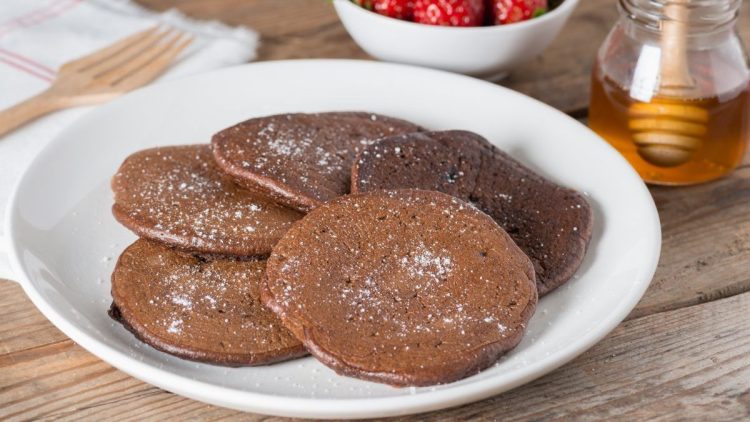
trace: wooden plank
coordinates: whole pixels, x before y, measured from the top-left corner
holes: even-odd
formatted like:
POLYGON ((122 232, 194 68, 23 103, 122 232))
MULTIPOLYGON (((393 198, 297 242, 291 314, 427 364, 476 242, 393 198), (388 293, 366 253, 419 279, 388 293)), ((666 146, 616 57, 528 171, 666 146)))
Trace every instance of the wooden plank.
POLYGON ((750 290, 750 159, 746 159, 744 165, 724 179, 710 183, 687 187, 651 187, 650 189, 659 210, 663 236, 662 256, 652 284, 630 317, 636 317, 722 298, 750 290))
POLYGON ((290 36, 299 37, 306 35, 314 37, 321 28, 334 24, 340 25, 330 1, 304 0, 286 0, 282 1, 274 0, 136 0, 142 5, 153 10, 162 11, 174 8, 192 17, 205 20, 217 20, 232 25, 245 25, 258 31, 266 38, 290 36))
MULTIPOLYGON (((604 340, 576 360, 551 374, 518 389, 481 402, 454 409, 417 416, 405 417, 399 420, 452 421, 456 420, 607 419, 638 420, 665 417, 675 420, 689 417, 696 420, 738 420, 750 417, 750 326, 742 316, 750 315, 750 292, 729 298, 636 319, 624 323, 604 340)), ((235 412, 186 399, 144 384, 109 366, 68 340, 27 350, 15 346, 15 340, 0 339, 0 343, 7 344, 15 351, 0 354, 0 419, 79 420, 83 418, 118 420, 131 420, 179 418, 269 421, 284 419, 235 412)), ((5 283, 0 288, 6 298, 13 297, 13 302, 28 302, 17 286, 5 283)), ((44 330, 56 331, 48 322, 40 323, 44 330)))
MULTIPOLYGON (((20 286, 12 282, 0 279, 0 354, 4 355, 34 348, 40 346, 52 344, 68 338, 56 329, 49 329, 50 325, 42 314, 38 312, 34 306, 25 296, 20 286)), ((3 371, 0 366, 0 373, 3 371)))
POLYGON ((259 31, 263 37, 259 51, 259 60, 270 60, 308 58, 351 58, 366 59, 370 58, 353 42, 340 23, 330 2, 313 0, 251 0, 247 1, 225 0, 144 0, 139 2, 147 7, 159 10, 175 8, 191 16, 202 19, 214 19, 233 25, 244 25, 259 31))

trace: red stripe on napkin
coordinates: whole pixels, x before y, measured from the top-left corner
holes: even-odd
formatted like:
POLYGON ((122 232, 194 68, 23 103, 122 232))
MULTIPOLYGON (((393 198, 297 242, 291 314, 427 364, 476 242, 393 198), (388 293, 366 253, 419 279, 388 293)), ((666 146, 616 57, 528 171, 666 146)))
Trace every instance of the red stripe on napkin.
POLYGON ((0 57, 0 62, 6 63, 8 65, 27 74, 31 75, 48 82, 53 82, 54 78, 42 73, 38 72, 32 68, 23 65, 17 62, 11 61, 4 57, 0 57))
POLYGON ((0 37, 5 35, 16 29, 30 27, 44 22, 50 19, 58 16, 78 5, 83 0, 61 0, 56 3, 52 3, 45 7, 29 13, 20 17, 11 20, 0 26, 0 37))
POLYGON ((14 17, 0 24, 0 30, 4 30, 8 26, 16 25, 20 22, 24 20, 46 11, 50 9, 60 3, 67 0, 57 0, 51 2, 46 5, 33 10, 24 14, 20 16, 14 17))
POLYGON ((20 62, 24 65, 34 68, 38 71, 42 73, 47 73, 50 77, 54 78, 57 72, 53 69, 29 58, 3 48, 0 48, 0 55, 6 55, 9 59, 20 62))

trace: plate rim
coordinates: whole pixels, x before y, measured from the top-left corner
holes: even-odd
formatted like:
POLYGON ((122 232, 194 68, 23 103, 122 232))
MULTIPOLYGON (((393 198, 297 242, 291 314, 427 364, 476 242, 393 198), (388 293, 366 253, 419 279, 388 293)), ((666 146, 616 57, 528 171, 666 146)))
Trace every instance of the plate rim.
POLYGON ((11 266, 24 291, 40 312, 69 338, 100 359, 133 377, 155 386, 195 400, 238 410, 293 417, 340 418, 360 418, 396 416, 449 408, 481 400, 515 388, 547 374, 570 361, 592 347, 617 327, 637 304, 652 281, 661 253, 661 228, 658 212, 648 189, 632 167, 610 145, 608 154, 615 154, 631 171, 631 180, 637 178, 651 218, 648 223, 652 238, 649 262, 644 262, 643 280, 634 286, 633 293, 616 308, 593 330, 556 352, 554 357, 524 366, 510 382, 487 378, 455 387, 411 395, 365 398, 318 398, 292 397, 238 390, 193 379, 140 361, 111 347, 95 338, 59 313, 44 299, 27 274, 18 255, 20 240, 15 237, 13 221, 18 213, 16 205, 23 182, 53 146, 62 143, 70 132, 103 114, 132 95, 159 89, 163 85, 184 84, 188 81, 239 69, 284 66, 333 65, 399 68, 406 72, 419 72, 487 84, 488 89, 500 89, 507 95, 517 96, 560 114, 573 122, 580 123, 565 113, 535 99, 505 87, 454 73, 409 65, 346 59, 298 59, 247 63, 201 73, 144 87, 93 110, 66 128, 46 145, 32 160, 14 187, 7 204, 4 227, 11 266))

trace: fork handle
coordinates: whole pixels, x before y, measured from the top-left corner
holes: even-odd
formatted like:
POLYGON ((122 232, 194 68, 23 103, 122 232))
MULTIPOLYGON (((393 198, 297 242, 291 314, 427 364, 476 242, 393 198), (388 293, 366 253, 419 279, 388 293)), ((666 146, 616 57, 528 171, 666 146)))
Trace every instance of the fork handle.
POLYGON ((0 111, 0 137, 5 135, 24 124, 53 111, 61 109, 64 105, 60 98, 46 90, 39 94, 9 108, 0 111))

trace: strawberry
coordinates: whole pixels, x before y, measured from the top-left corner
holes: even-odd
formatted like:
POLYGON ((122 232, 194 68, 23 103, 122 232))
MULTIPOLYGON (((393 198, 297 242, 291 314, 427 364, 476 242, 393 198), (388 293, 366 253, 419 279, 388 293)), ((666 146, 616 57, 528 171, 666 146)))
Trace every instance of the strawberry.
POLYGON ((494 24, 504 24, 528 20, 541 15, 548 11, 548 0, 492 0, 492 8, 491 12, 494 24))
POLYGON ((390 17, 405 20, 412 20, 414 11, 414 0, 372 0, 373 7, 375 12, 390 17))
POLYGON ((414 21, 419 23, 435 25, 450 26, 478 26, 482 24, 484 19, 484 0, 415 0, 414 9, 414 21))

